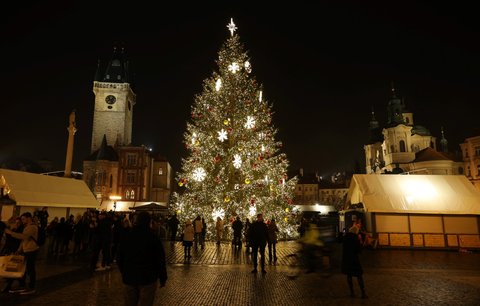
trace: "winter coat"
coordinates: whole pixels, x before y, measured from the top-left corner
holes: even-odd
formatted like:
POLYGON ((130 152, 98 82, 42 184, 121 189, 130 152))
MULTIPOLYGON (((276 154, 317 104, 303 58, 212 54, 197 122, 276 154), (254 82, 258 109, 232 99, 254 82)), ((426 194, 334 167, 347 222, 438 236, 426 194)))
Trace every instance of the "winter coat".
POLYGON ((28 224, 24 229, 22 233, 17 233, 13 232, 12 231, 11 236, 17 239, 22 239, 22 243, 21 241, 18 251, 21 252, 33 252, 39 249, 39 246, 36 241, 38 240, 38 226, 34 224, 28 224))
POLYGON ((363 270, 359 260, 358 256, 361 251, 361 245, 357 235, 353 233, 348 232, 343 239, 343 247, 342 258, 341 273, 354 276, 360 276, 363 274, 363 270))
POLYGON ((158 280, 163 284, 167 279, 166 261, 164 249, 161 241, 153 232, 149 227, 134 226, 131 230, 126 232, 124 237, 122 237, 119 247, 118 260, 118 264, 122 277, 124 283, 133 286, 139 286, 151 284, 158 280))
POLYGON ((243 228, 243 223, 239 220, 235 220, 232 225, 232 229, 233 229, 235 237, 236 236, 240 236, 243 228))
POLYGON ((183 237, 183 241, 193 241, 194 239, 194 230, 192 225, 190 223, 188 226, 187 224, 184 230, 183 237))
POLYGON ((255 246, 264 246, 267 244, 268 238, 268 229, 266 224, 262 221, 255 221, 257 222, 253 222, 250 226, 249 233, 249 239, 250 245, 255 246))
POLYGON ((268 238, 270 243, 276 243, 277 241, 277 232, 279 231, 277 226, 275 222, 273 220, 268 226, 268 238))

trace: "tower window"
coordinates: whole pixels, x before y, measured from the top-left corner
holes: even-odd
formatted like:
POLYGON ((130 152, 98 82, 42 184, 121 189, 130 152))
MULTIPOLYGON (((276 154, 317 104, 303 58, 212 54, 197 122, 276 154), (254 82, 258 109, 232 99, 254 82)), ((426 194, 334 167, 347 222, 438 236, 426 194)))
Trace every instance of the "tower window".
POLYGON ((406 152, 406 146, 404 141, 402 139, 399 143, 400 148, 400 152, 406 152))
POLYGON ((137 164, 137 155, 135 154, 127 154, 127 166, 136 166, 137 164))
POLYGON ((127 172, 126 181, 127 184, 134 184, 136 183, 136 179, 135 174, 134 172, 127 172))
POLYGON ((476 147, 475 148, 475 154, 476 156, 480 156, 480 146, 476 147))
POLYGON ((158 175, 163 175, 163 168, 160 167, 158 171, 158 175))

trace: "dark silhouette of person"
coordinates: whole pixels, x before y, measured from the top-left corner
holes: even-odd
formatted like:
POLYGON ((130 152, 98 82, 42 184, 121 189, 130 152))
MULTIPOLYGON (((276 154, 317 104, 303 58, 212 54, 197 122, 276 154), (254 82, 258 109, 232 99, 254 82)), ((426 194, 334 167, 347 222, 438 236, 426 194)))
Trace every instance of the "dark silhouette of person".
POLYGON ((249 233, 249 237, 250 243, 252 247, 252 259, 254 267, 251 273, 257 273, 257 267, 258 263, 257 261, 258 255, 259 250, 260 252, 260 261, 261 265, 262 273, 266 273, 265 266, 265 251, 266 245, 268 241, 268 230, 267 226, 264 222, 262 213, 257 215, 257 220, 250 225, 249 233))
POLYGON ((241 237, 243 226, 243 224, 239 216, 237 216, 235 221, 232 223, 233 235, 233 244, 236 248, 237 247, 241 248, 242 244, 241 237))
POLYGON ((151 228, 151 215, 147 212, 141 212, 137 215, 135 225, 131 230, 127 232, 120 242, 118 254, 118 264, 125 287, 125 305, 154 305, 155 293, 159 282, 161 287, 165 286, 167 279, 166 261, 164 249, 160 238, 155 234, 151 228))
POLYGON ((358 255, 360 254, 362 247, 358 236, 359 232, 359 228, 357 226, 353 225, 345 236, 343 240, 343 248, 342 259, 341 272, 347 275, 347 282, 349 286, 350 292, 350 296, 353 297, 355 296, 354 292, 353 283, 353 275, 357 278, 359 286, 361 290, 361 298, 367 298, 365 291, 363 276, 363 271, 358 255))
POLYGON ((176 239, 178 228, 178 224, 179 226, 180 222, 177 217, 175 213, 171 218, 170 218, 168 223, 171 236, 170 239, 173 244, 176 239))

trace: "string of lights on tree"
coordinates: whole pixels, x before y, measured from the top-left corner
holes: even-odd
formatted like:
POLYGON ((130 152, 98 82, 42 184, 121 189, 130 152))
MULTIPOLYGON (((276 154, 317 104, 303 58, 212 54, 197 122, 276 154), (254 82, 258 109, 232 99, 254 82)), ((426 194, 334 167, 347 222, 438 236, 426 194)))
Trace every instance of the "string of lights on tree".
POLYGON ((188 157, 182 160, 182 170, 176 175, 179 191, 173 194, 171 206, 182 221, 192 220, 200 214, 208 223, 209 235, 213 233, 217 216, 231 221, 238 215, 243 220, 255 217, 257 213, 263 213, 266 219, 275 219, 283 236, 291 237, 296 233, 291 211, 292 201, 296 178, 289 179, 287 175, 288 161, 285 154, 281 152, 282 143, 275 140, 276 130, 272 123, 272 107, 264 97, 262 86, 258 84, 253 75, 250 59, 236 32, 237 28, 232 19, 227 27, 230 32, 230 36, 219 50, 217 62, 218 68, 210 77, 204 80, 202 94, 196 95, 191 110, 191 118, 188 122, 184 138, 185 145, 188 150, 188 157))

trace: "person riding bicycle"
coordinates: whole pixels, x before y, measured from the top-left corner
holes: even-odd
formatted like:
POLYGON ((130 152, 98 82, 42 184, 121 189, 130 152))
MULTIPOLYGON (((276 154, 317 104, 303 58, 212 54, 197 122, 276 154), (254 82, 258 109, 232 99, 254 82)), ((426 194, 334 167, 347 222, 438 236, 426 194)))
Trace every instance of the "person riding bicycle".
POLYGON ((316 255, 318 250, 321 250, 324 244, 321 238, 321 234, 320 230, 315 223, 310 223, 306 229, 305 234, 297 241, 302 244, 302 249, 304 256, 305 264, 307 268, 307 272, 313 272, 315 269, 315 264, 317 256, 316 255))

